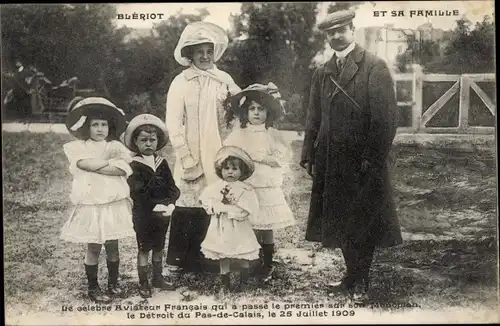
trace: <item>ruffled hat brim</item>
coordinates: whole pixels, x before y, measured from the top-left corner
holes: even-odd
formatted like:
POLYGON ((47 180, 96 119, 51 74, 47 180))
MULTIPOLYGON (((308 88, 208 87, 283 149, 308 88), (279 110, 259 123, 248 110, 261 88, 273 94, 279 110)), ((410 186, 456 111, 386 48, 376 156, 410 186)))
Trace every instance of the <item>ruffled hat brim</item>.
POLYGON ((132 151, 136 151, 136 149, 132 143, 132 136, 137 128, 144 125, 152 125, 158 128, 162 132, 164 137, 161 142, 159 141, 157 146, 157 150, 159 150, 167 144, 168 140, 168 134, 165 123, 159 118, 151 114, 140 114, 132 119, 129 123, 125 131, 123 140, 126 147, 132 151))
POLYGON ((229 40, 225 31, 220 26, 207 22, 194 22, 186 26, 180 37, 177 45, 174 51, 174 57, 177 62, 183 66, 188 66, 192 63, 188 59, 182 56, 182 50, 184 47, 194 45, 206 43, 210 43, 214 44, 214 62, 216 62, 220 59, 227 48, 229 40))
POLYGON ((73 109, 68 114, 66 118, 65 124, 69 132, 74 136, 81 139, 83 136, 84 131, 82 128, 85 123, 89 119, 103 119, 107 120, 114 125, 116 134, 114 136, 117 138, 125 131, 126 125, 125 115, 123 111, 107 99, 99 97, 89 97, 83 99, 74 105, 73 109))
POLYGON ((277 88, 274 84, 267 85, 259 84, 252 84, 238 93, 229 98, 229 103, 231 108, 235 113, 240 114, 241 106, 247 98, 253 95, 258 95, 263 99, 265 103, 260 103, 268 109, 273 111, 276 117, 278 117, 284 114, 284 108, 281 102, 281 95, 277 88))
POLYGON ((214 165, 216 169, 220 169, 221 165, 227 158, 231 156, 239 158, 247 165, 248 169, 247 173, 242 175, 240 180, 242 181, 248 179, 253 173, 255 169, 255 166, 249 154, 242 149, 238 147, 234 146, 223 146, 217 153, 214 165))

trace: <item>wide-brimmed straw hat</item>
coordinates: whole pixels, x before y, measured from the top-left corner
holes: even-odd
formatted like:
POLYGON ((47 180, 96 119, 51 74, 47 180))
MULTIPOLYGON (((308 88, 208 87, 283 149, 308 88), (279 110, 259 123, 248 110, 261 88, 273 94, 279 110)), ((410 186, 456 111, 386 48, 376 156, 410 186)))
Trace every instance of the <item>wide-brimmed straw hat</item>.
POLYGON ((189 66, 191 63, 189 59, 182 56, 182 49, 188 46, 206 43, 210 43, 214 44, 214 62, 216 62, 220 59, 227 48, 229 40, 227 34, 220 26, 207 22, 194 22, 187 25, 181 35, 174 51, 174 59, 180 64, 184 66, 189 66))
POLYGON ((249 86, 233 96, 229 98, 230 107, 235 113, 239 114, 241 106, 249 96, 256 95, 260 95, 260 98, 265 102, 261 104, 269 110, 273 111, 276 117, 278 117, 286 112, 285 111, 282 98, 278 88, 275 84, 270 82, 266 85, 257 83, 249 86))
POLYGON ((168 140, 168 134, 165 123, 159 118, 151 114, 140 114, 133 118, 129 123, 125 131, 124 138, 124 143, 132 152, 137 150, 132 142, 132 137, 136 129, 141 126, 146 125, 152 125, 156 127, 163 133, 163 137, 158 139, 157 150, 161 149, 167 144, 168 140))
POLYGON ((72 105, 74 104, 67 116, 65 123, 69 132, 76 137, 82 139, 87 131, 81 129, 88 119, 104 119, 114 125, 115 129, 115 135, 117 138, 124 132, 126 125, 125 115, 123 111, 107 99, 100 97, 89 97, 80 100, 75 105, 72 100, 72 105))
POLYGON ((224 146, 217 152, 214 165, 218 176, 221 178, 223 177, 220 175, 221 165, 228 157, 232 156, 241 159, 248 168, 245 174, 242 174, 240 181, 248 179, 253 173, 255 169, 255 166, 249 154, 242 149, 238 147, 234 146, 224 146))

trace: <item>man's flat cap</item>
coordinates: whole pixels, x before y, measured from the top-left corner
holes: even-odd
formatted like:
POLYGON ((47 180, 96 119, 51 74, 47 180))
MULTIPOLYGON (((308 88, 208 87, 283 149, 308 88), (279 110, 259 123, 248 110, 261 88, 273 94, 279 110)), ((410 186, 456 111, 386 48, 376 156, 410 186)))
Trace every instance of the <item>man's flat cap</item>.
POLYGON ((320 23, 317 25, 320 30, 326 31, 338 28, 344 26, 348 24, 352 21, 355 16, 355 12, 351 10, 342 10, 330 14, 320 23))

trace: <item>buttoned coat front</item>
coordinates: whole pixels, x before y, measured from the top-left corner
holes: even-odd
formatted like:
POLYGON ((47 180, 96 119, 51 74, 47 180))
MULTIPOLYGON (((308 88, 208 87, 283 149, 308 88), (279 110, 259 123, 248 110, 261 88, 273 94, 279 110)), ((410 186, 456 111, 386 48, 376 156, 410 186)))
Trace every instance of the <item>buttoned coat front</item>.
MULTIPOLYGON (((205 169, 214 169, 212 165, 204 168, 200 163, 200 152, 201 148, 200 129, 207 122, 199 120, 201 101, 215 101, 217 108, 217 117, 218 123, 208 127, 217 130, 222 140, 226 137, 228 133, 224 119, 224 113, 223 102, 229 93, 234 95, 241 90, 234 82, 229 74, 221 71, 228 83, 217 82, 216 93, 210 94, 211 98, 200 98, 201 84, 198 75, 193 73, 193 69, 188 68, 174 78, 168 91, 166 114, 166 124, 169 135, 176 157, 173 174, 175 181, 181 192, 178 205, 190 207, 200 207, 198 197, 207 184, 206 178, 203 174, 205 169), (194 180, 186 181, 183 177, 185 167, 183 159, 189 156, 194 159, 200 171, 196 172, 202 176, 194 180)), ((215 153, 220 147, 213 144, 210 150, 215 153)))
POLYGON ((390 180, 388 159, 397 126, 397 108, 392 77, 388 68, 384 61, 356 45, 352 52, 347 56, 343 72, 338 71, 335 55, 325 64, 317 69, 313 74, 304 141, 300 163, 304 167, 306 162, 313 163, 315 167, 306 235, 306 240, 322 242, 325 247, 341 247, 347 243, 369 242, 379 246, 393 246, 402 242, 400 228, 394 205, 390 180), (371 163, 367 173, 362 173, 361 165, 364 159, 371 163), (351 99, 334 84, 332 77, 348 93, 351 99))

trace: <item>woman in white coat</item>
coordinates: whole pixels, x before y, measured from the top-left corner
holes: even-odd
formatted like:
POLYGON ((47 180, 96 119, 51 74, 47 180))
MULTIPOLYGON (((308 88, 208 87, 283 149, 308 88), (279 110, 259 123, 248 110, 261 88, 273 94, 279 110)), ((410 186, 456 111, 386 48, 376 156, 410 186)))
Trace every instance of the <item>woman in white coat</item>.
POLYGON ((196 255, 199 250, 198 245, 203 239, 204 235, 199 234, 209 220, 195 217, 204 214, 198 199, 201 192, 206 186, 218 180, 213 169, 216 153, 222 146, 222 135, 227 135, 223 103, 226 98, 241 91, 229 74, 218 69, 215 64, 222 56, 228 45, 228 38, 224 30, 217 25, 205 22, 195 22, 186 26, 173 53, 176 61, 187 68, 174 78, 167 93, 166 110, 166 125, 176 158, 174 169, 174 179, 181 193, 176 205, 178 208, 172 217, 171 234, 169 242, 169 255, 167 263, 181 266, 193 259, 179 253, 187 248, 196 255))

